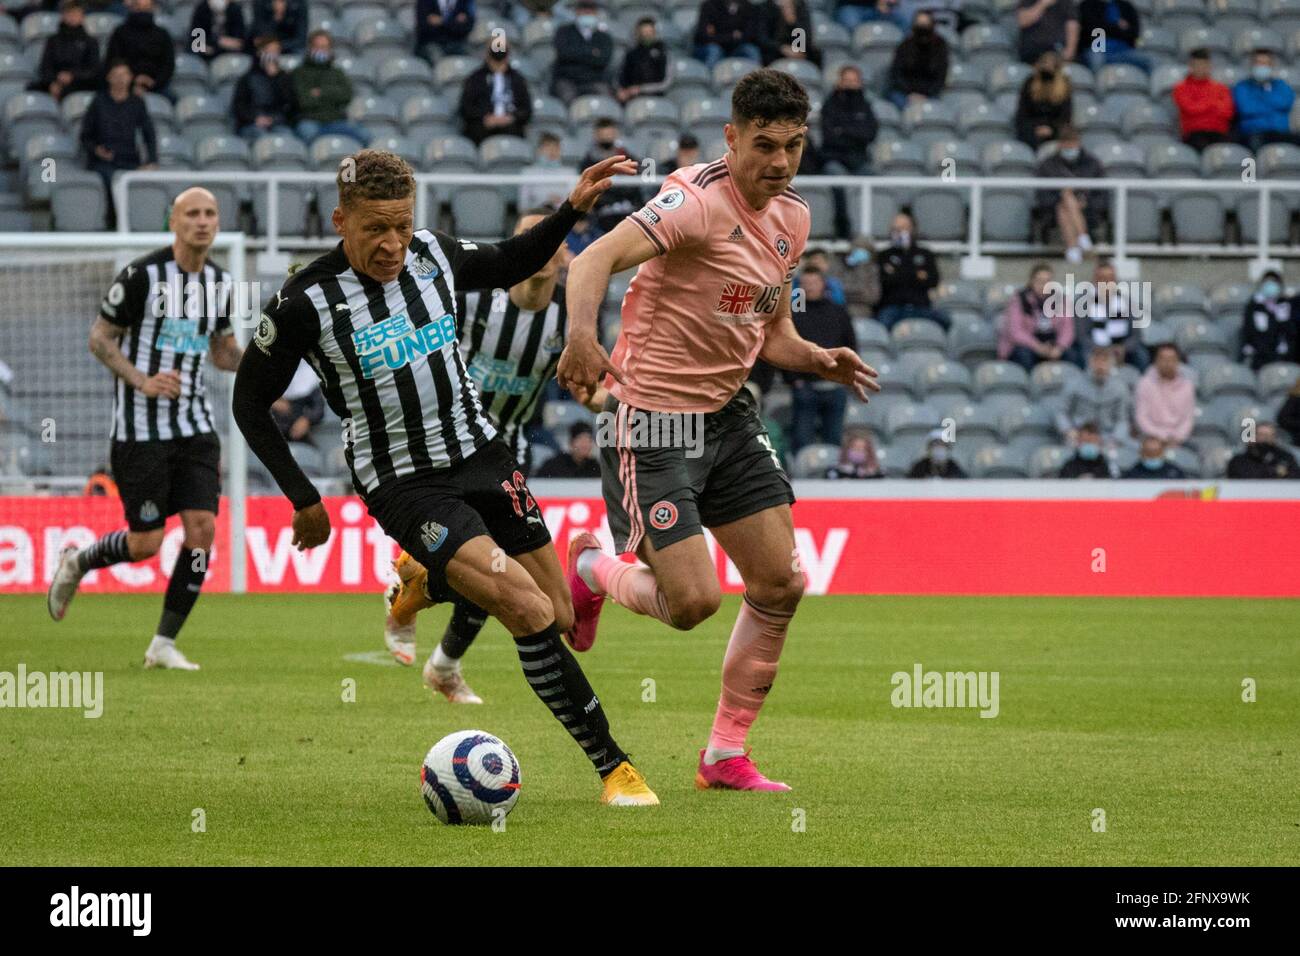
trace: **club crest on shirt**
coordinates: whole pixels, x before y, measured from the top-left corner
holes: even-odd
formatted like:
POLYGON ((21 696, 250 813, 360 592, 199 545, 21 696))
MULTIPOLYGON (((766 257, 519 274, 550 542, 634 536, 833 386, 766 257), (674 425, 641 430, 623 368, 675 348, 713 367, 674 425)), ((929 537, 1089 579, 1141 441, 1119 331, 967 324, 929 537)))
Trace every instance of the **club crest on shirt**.
POLYGON ((435 552, 444 542, 449 534, 447 528, 434 521, 427 521, 421 527, 421 540, 428 552, 435 552))
POLYGON ((779 256, 784 259, 788 256, 791 248, 789 239, 784 234, 778 234, 774 239, 774 246, 779 256))
POLYGON ((436 278, 439 273, 439 269, 435 262, 426 256, 420 255, 413 260, 408 268, 411 273, 419 280, 424 281, 428 281, 436 278))
POLYGON ((554 334, 543 340, 543 349, 548 352, 554 352, 561 351, 564 346, 564 339, 562 331, 557 330, 554 334))
POLYGON ((679 188, 674 188, 657 197, 652 201, 654 205, 667 211, 670 211, 680 206, 684 203, 685 196, 683 191, 679 188))

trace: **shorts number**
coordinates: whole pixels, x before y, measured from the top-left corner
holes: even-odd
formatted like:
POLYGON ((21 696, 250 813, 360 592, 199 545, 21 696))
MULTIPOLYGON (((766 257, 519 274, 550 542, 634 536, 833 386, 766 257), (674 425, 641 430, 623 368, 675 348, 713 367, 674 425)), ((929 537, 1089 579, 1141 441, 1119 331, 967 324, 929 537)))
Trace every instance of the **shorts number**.
POLYGON ((530 511, 535 508, 536 504, 526 486, 524 477, 520 471, 516 470, 512 475, 513 487, 510 481, 503 481, 500 486, 510 495, 515 514, 522 517, 526 511, 530 511), (519 492, 523 492, 524 500, 522 507, 519 497, 519 492))

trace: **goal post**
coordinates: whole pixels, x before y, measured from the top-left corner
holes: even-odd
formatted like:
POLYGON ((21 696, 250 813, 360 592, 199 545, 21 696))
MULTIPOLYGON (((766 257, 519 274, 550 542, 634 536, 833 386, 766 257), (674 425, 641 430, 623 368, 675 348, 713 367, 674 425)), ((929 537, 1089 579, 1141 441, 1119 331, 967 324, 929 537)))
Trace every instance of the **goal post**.
MULTIPOLYGON (((135 258, 175 241, 172 233, 0 233, 0 416, 0 495, 28 488, 55 494, 79 493, 91 472, 107 462, 113 400, 109 373, 88 353, 87 336, 101 300, 117 273, 135 258)), ((218 370, 209 363, 204 375, 222 444, 225 469, 223 488, 229 510, 231 591, 246 591, 247 446, 230 413, 234 373, 218 370)), ((261 304, 258 288, 248 281, 247 242, 244 233, 219 233, 213 245, 213 258, 231 274, 228 312, 238 343, 246 347, 261 304)))

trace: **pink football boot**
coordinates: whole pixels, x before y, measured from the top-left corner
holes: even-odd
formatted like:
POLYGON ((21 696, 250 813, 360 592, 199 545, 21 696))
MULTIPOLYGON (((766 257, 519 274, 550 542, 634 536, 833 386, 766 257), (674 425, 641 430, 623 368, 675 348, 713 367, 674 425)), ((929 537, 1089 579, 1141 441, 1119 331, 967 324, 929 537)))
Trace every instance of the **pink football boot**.
POLYGON ((577 568, 578 557, 583 551, 594 548, 599 549, 600 545, 595 536, 587 531, 570 540, 567 558, 567 579, 574 608, 574 627, 563 636, 573 649, 580 652, 590 650, 596 638, 597 624, 606 595, 594 593, 579 574, 577 568))
POLYGON ((719 789, 784 792, 793 789, 785 783, 770 780, 760 773, 749 756, 750 751, 746 751, 743 755, 720 760, 710 766, 704 762, 705 750, 701 750, 695 782, 697 789, 719 789))

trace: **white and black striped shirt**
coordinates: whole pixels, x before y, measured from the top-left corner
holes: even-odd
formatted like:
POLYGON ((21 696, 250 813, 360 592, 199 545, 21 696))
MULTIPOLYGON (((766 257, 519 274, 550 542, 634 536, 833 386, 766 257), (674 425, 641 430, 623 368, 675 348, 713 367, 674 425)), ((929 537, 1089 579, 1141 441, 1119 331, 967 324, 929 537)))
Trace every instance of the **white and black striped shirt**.
POLYGON ((564 346, 567 315, 564 288, 557 285, 551 300, 543 309, 524 310, 512 301, 506 288, 458 294, 457 328, 461 351, 470 376, 477 386, 483 407, 504 433, 505 440, 514 449, 523 449, 518 433, 532 417, 546 382, 554 372, 564 346))
POLYGON ((232 333, 229 316, 231 282, 229 273, 209 261, 197 272, 184 272, 178 267, 170 245, 135 259, 120 272, 100 303, 99 317, 126 330, 122 350, 132 365, 147 376, 174 369, 182 378, 179 398, 146 397, 119 377, 114 380, 114 411, 111 438, 117 441, 163 441, 214 432, 214 420, 204 382, 204 357, 212 337, 232 333))
POLYGON ((457 344, 456 291, 510 286, 528 278, 547 262, 580 215, 568 203, 529 230, 498 244, 469 242, 426 230, 417 230, 408 246, 404 267, 396 279, 383 284, 353 269, 341 245, 293 274, 264 312, 253 342, 258 348, 246 350, 235 385, 234 414, 244 436, 295 506, 301 509, 319 498, 272 424, 267 410, 291 379, 299 359, 306 358, 318 374, 329 407, 351 427, 347 456, 356 487, 363 495, 394 479, 449 468, 489 443, 498 432, 485 411, 457 344))

